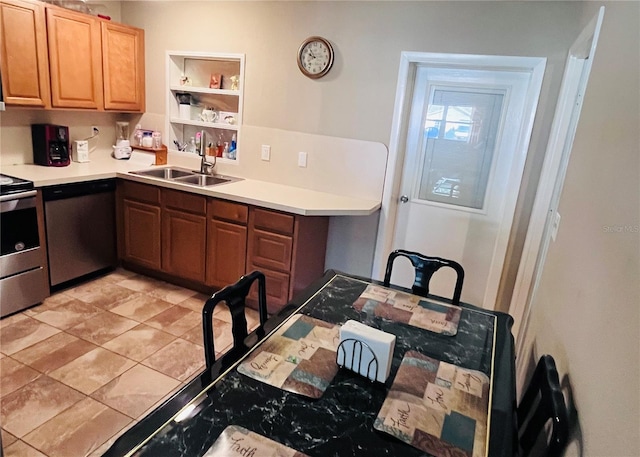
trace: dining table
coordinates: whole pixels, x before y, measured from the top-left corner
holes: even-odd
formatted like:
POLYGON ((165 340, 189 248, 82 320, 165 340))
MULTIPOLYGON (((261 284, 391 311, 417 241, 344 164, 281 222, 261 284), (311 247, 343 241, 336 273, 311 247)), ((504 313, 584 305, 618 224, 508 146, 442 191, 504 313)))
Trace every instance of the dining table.
POLYGON ((515 409, 515 354, 511 315, 462 303, 457 307, 442 296, 415 297, 408 288, 384 286, 378 281, 328 269, 323 275, 249 336, 244 343, 219 358, 162 404, 120 436, 103 455, 107 457, 124 456, 285 456, 434 456, 505 457, 514 455, 517 444, 515 409), (340 330, 350 320, 386 333, 394 339, 389 375, 383 382, 337 363, 340 330))

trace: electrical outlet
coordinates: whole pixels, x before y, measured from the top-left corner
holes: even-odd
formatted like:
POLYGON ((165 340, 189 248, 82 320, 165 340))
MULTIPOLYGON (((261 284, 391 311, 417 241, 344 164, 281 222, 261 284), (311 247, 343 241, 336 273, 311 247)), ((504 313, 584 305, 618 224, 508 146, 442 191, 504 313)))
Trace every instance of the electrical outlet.
POLYGON ((307 158, 308 154, 305 152, 299 152, 298 159, 298 166, 301 167, 307 167, 307 158))
POLYGON ((91 135, 93 136, 97 136, 99 134, 99 130, 98 126, 91 126, 91 135))
POLYGON ((261 159, 264 161, 270 161, 270 155, 271 149, 270 145, 262 145, 261 148, 261 159))

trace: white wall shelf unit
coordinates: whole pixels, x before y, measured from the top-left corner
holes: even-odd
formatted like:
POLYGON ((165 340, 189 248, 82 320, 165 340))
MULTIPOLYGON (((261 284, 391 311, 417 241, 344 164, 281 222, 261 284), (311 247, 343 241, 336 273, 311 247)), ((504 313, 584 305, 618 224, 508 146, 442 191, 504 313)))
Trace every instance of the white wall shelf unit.
POLYGON ((214 148, 218 142, 223 148, 225 142, 231 145, 232 137, 236 135, 236 152, 235 159, 217 157, 221 160, 237 164, 241 148, 241 131, 243 111, 244 68, 245 60, 244 54, 167 51, 166 61, 167 71, 166 136, 169 149, 177 150, 176 142, 182 144, 189 143, 191 137, 195 137, 197 132, 204 130, 206 143, 212 143, 214 148), (180 106, 179 98, 189 100, 188 110, 180 106), (214 118, 206 117, 211 115, 208 111, 214 111, 214 118))

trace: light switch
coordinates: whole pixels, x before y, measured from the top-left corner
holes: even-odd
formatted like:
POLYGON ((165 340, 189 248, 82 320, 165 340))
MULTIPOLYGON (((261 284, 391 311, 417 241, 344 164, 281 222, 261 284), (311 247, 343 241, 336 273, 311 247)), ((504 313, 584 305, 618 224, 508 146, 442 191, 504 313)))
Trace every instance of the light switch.
POLYGON ((264 161, 270 161, 270 152, 271 150, 270 145, 262 145, 261 150, 261 159, 264 161))
POLYGON ((299 152, 298 161, 298 166, 301 167, 307 167, 307 153, 305 152, 299 152))

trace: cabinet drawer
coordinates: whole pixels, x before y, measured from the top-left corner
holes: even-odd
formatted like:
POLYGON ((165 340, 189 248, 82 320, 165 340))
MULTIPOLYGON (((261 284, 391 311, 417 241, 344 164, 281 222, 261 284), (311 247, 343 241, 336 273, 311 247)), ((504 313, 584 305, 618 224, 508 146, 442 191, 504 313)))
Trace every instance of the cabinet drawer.
POLYGON ((162 189, 162 197, 163 207, 168 208, 173 208, 182 211, 200 215, 206 215, 206 197, 200 195, 166 189, 162 189))
POLYGON ((294 216, 289 214, 285 214, 267 210, 255 208, 252 212, 252 226, 256 228, 261 228, 289 235, 293 234, 294 226, 294 216))
POLYGON ((248 220, 248 206, 223 200, 209 199, 208 208, 209 217, 239 223, 246 224, 248 220))
POLYGON ((128 181, 118 180, 119 191, 123 197, 130 199, 160 205, 160 188, 155 186, 128 181))
MULTIPOLYGON (((288 303, 289 297, 288 298, 289 289, 290 275, 261 268, 253 264, 248 272, 259 270, 265 275, 267 308, 269 314, 275 314, 288 303)), ((257 291, 258 282, 256 281, 253 285, 250 292, 248 303, 250 307, 257 309, 258 296, 257 291)))
POLYGON ((282 271, 289 272, 291 268, 291 259, 293 242, 291 237, 259 230, 254 230, 249 240, 249 247, 250 263, 260 266, 282 271))

